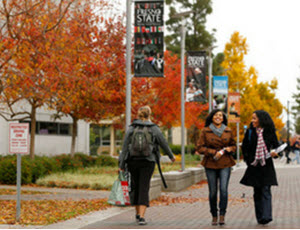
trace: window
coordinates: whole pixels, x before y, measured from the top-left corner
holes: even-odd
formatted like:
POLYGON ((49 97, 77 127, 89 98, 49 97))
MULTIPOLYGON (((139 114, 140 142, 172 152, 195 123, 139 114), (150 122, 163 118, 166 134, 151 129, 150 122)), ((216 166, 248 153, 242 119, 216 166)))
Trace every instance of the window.
POLYGON ((58 134, 58 123, 48 122, 37 122, 38 132, 36 133, 41 134, 58 134))
MULTIPOLYGON (((41 122, 37 121, 36 124, 36 134, 43 135, 72 135, 72 124, 65 123, 49 122, 41 122)), ((31 125, 30 121, 22 121, 19 123, 29 123, 30 126, 29 131, 31 130, 31 125)))

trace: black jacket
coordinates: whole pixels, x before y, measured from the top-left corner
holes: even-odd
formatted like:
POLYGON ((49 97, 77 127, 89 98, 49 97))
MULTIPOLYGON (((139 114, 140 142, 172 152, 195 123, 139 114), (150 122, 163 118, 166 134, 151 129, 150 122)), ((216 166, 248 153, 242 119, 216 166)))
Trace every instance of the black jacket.
MULTIPOLYGON (((250 164, 255 160, 255 156, 258 136, 255 128, 249 128, 246 132, 243 140, 242 147, 242 151, 244 160, 248 166, 244 175, 240 182, 242 184, 249 186, 257 187, 261 187, 267 185, 278 185, 275 171, 273 161, 271 157, 266 159, 266 163, 263 167, 259 162, 255 167, 250 164)), ((268 150, 269 151, 278 147, 279 143, 275 132, 269 133, 264 132, 263 137, 268 150)))
POLYGON ((156 162, 159 161, 160 156, 159 147, 160 146, 163 150, 169 157, 171 159, 175 158, 174 157, 170 148, 167 142, 158 126, 156 124, 149 121, 134 120, 126 133, 123 144, 122 149, 122 151, 119 157, 119 168, 124 169, 126 161, 128 160, 130 155, 129 151, 129 147, 131 136, 133 133, 134 128, 139 125, 142 126, 149 126, 154 137, 154 149, 153 154, 151 154, 146 158, 145 159, 152 162, 156 162))

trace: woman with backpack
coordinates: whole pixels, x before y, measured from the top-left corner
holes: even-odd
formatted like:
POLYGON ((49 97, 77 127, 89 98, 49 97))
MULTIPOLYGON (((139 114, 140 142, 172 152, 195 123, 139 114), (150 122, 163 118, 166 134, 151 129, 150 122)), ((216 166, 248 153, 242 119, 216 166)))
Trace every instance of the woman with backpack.
POLYGON ((220 184, 220 199, 219 206, 220 210, 219 215, 219 225, 225 225, 225 216, 228 200, 228 185, 231 171, 231 167, 235 165, 235 162, 232 155, 236 150, 236 146, 231 129, 227 125, 227 118, 221 109, 215 109, 210 113, 206 119, 205 126, 202 130, 197 145, 197 150, 196 154, 204 154, 204 157, 201 163, 205 168, 205 172, 207 177, 209 192, 209 197, 210 211, 212 215, 212 225, 218 225, 218 219, 217 197, 218 187, 218 180, 220 184))
POLYGON ((136 220, 139 225, 143 225, 147 224, 145 220, 145 212, 147 207, 149 207, 149 193, 151 177, 154 171, 156 161, 159 165, 159 160, 160 156, 159 145, 174 163, 175 159, 169 146, 158 126, 150 120, 151 110, 149 106, 143 106, 138 111, 138 119, 134 120, 126 133, 121 153, 119 157, 119 170, 125 170, 126 166, 127 166, 131 176, 131 193, 130 191, 131 204, 135 206, 136 210, 136 220))
POLYGON ((257 110, 252 115, 250 126, 247 130, 242 143, 242 151, 244 159, 247 165, 247 168, 243 177, 240 182, 240 183, 254 188, 254 196, 255 211, 257 222, 264 225, 272 221, 272 204, 271 185, 278 185, 276 175, 272 158, 278 156, 276 152, 271 150, 278 147, 279 143, 275 131, 275 126, 269 114, 263 110, 257 110))

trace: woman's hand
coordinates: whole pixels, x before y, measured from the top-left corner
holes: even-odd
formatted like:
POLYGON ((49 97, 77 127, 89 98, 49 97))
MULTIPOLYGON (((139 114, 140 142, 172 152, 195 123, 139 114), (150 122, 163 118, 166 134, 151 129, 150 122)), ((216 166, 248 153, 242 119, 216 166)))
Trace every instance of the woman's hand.
POLYGON ((223 154, 219 151, 218 151, 213 158, 215 159, 213 160, 217 160, 216 161, 220 159, 223 154))
POLYGON ((201 154, 197 151, 195 151, 195 155, 199 155, 201 154))
POLYGON ((232 147, 228 147, 224 148, 224 150, 228 152, 232 152, 232 147))
POLYGON ((274 151, 273 150, 270 154, 272 158, 277 157, 278 157, 278 154, 274 151))
POLYGON ((172 163, 176 161, 175 160, 177 159, 173 158, 171 159, 172 163))
POLYGON ((119 173, 120 171, 124 172, 124 169, 119 168, 118 171, 119 173))

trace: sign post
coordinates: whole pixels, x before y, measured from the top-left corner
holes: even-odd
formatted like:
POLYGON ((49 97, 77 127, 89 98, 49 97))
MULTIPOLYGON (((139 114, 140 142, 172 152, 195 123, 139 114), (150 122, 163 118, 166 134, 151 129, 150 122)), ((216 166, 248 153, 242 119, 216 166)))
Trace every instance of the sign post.
POLYGON ((27 123, 19 124, 21 123, 10 123, 9 126, 9 153, 12 154, 17 154, 17 194, 16 215, 16 220, 18 223, 20 219, 21 209, 21 154, 28 154, 29 150, 29 124, 27 123))
POLYGON ((228 122, 231 123, 236 123, 237 131, 237 167, 239 166, 239 162, 240 158, 239 154, 239 132, 240 114, 240 93, 238 92, 233 92, 228 94, 228 122))

